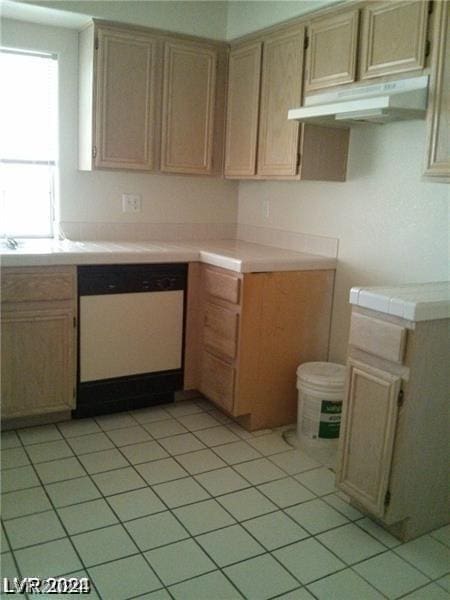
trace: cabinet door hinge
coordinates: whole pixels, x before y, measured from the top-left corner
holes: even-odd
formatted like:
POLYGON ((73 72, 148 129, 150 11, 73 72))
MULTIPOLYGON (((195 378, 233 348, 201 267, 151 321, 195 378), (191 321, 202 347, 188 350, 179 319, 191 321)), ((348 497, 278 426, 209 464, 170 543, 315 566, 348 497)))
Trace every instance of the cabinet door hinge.
POLYGON ((309 46, 309 37, 307 36, 305 36, 304 41, 304 50, 306 50, 309 46))
POLYGON ((399 408, 400 407, 403 405, 404 399, 404 394, 403 390, 400 390, 398 394, 397 400, 397 404, 399 408))
POLYGON ((434 4, 433 0, 431 0, 429 1, 428 10, 428 14, 432 14, 433 12, 434 4))
POLYGON ((428 38, 428 40, 426 40, 425 52, 425 56, 428 57, 430 55, 431 51, 431 42, 428 38))
POLYGON ((389 490, 388 490, 385 495, 384 504, 385 507, 388 507, 390 503, 391 499, 391 494, 389 490))
POLYGON ((298 151, 297 156, 296 168, 299 169, 301 162, 301 153, 299 152, 298 151))
POLYGON ((95 146, 93 146, 92 150, 92 154, 93 158, 96 158, 97 154, 97 147, 95 146))

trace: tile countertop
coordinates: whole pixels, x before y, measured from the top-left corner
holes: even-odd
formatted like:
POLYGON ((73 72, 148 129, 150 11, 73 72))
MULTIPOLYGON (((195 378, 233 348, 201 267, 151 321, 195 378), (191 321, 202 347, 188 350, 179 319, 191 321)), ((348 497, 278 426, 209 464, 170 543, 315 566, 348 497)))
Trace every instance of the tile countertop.
POLYGON ((5 267, 61 265, 132 263, 149 263, 202 262, 238 272, 249 272, 336 269, 336 258, 298 252, 236 240, 204 240, 176 242, 111 242, 103 241, 87 242, 65 240, 61 241, 49 240, 28 240, 19 243, 19 248, 12 250, 3 245, 0 250, 1 265, 5 267))
POLYGON ((396 316, 413 321, 420 321, 450 318, 450 282, 431 282, 420 284, 409 284, 386 287, 369 287, 365 288, 357 287, 352 288, 350 292, 350 303, 357 306, 396 316))

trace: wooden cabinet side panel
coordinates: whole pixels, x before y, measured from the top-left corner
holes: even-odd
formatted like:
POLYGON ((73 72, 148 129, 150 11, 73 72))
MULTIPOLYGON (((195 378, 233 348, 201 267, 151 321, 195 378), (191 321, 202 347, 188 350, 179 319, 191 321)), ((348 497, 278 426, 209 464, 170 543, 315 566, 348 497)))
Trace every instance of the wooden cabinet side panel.
POLYGON ((339 487, 376 516, 382 517, 385 512, 385 498, 388 488, 398 411, 397 400, 401 382, 401 378, 350 359, 348 368, 346 398, 344 402, 340 436, 340 462, 337 473, 337 483, 339 487))
POLYGON ((239 367, 236 400, 242 412, 252 412, 252 429, 295 422, 297 409, 296 369, 303 362, 328 360, 329 331, 334 278, 334 271, 304 271, 300 272, 281 272, 244 275, 243 305, 241 321, 239 367))
POLYGON ((359 10, 353 10, 315 21, 310 24, 308 32, 309 38, 309 45, 306 58, 305 93, 331 86, 354 82, 356 75, 356 62, 359 10))
POLYGON ((260 119, 258 149, 258 164, 257 171, 260 176, 278 176, 295 177, 297 173, 297 164, 299 125, 297 121, 287 121, 287 113, 289 109, 300 106, 302 90, 304 44, 305 26, 299 26, 293 31, 274 35, 265 41, 263 49, 263 59, 261 91, 260 119))
POLYGON ((212 169, 212 159, 217 51, 197 45, 178 42, 166 42, 165 48, 164 69, 161 170, 167 172, 194 173, 210 173, 212 169))
POLYGON ((156 78, 156 40, 148 36, 98 29, 98 45, 96 116, 96 139, 97 153, 94 164, 98 167, 113 167, 126 169, 151 170, 154 166, 156 78))
POLYGON ((48 306, 41 310, 8 312, 4 310, 2 316, 2 418, 10 418, 35 415, 74 408, 75 367, 75 341, 72 306, 65 309, 52 309, 48 306))
POLYGON ((421 0, 406 1, 370 2, 363 10, 361 37, 361 51, 360 78, 363 79, 423 69, 425 65, 425 52, 428 9, 428 2, 421 0))
POLYGON ((91 25, 79 32, 79 40, 78 59, 79 63, 78 80, 78 131, 79 135, 78 146, 78 166, 80 170, 92 170, 93 162, 94 127, 94 79, 95 61, 94 38, 94 26, 91 25))
POLYGON ((225 174, 226 177, 252 176, 256 171, 256 157, 261 63, 262 44, 259 42, 230 50, 227 114, 225 174))
POLYGON ((300 172, 300 179, 305 180, 336 181, 345 181, 347 172, 348 153, 350 133, 350 128, 344 128, 328 127, 306 124, 302 124, 300 172))
POLYGON ((435 8, 436 12, 434 16, 435 22, 433 37, 433 51, 431 63, 431 72, 429 94, 429 103, 427 115, 427 149, 425 175, 429 177, 438 177, 446 181, 450 181, 450 50, 450 35, 449 2, 437 2, 435 8))

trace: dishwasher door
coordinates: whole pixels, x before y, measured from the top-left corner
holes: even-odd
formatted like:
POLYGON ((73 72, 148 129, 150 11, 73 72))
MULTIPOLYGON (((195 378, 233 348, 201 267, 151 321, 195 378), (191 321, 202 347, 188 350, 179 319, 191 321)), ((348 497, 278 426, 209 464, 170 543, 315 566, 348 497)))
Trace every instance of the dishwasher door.
POLYGON ((84 296, 80 297, 80 382, 90 381, 177 369, 182 367, 183 311, 183 291, 170 291, 84 296))
POLYGON ((184 264, 163 264, 85 265, 78 267, 79 323, 77 406, 73 413, 74 417, 81 417, 140 408, 174 400, 174 392, 183 388, 183 362, 185 294, 188 267, 184 264))

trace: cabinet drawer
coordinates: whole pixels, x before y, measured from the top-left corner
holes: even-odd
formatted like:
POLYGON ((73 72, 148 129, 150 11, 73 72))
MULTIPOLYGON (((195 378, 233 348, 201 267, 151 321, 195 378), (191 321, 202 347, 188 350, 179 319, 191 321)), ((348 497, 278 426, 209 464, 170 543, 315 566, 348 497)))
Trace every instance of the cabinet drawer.
POLYGON ((238 304, 240 300, 240 279, 235 275, 209 268, 205 268, 204 273, 204 287, 207 294, 232 303, 238 304))
POLYGON ((2 302, 16 302, 66 300, 72 299, 75 294, 73 269, 59 269, 55 270, 47 268, 37 268, 33 269, 13 270, 3 270, 1 281, 2 291, 2 302))
POLYGON ((222 407, 230 413, 233 407, 234 388, 235 378, 235 371, 230 365, 205 351, 203 354, 201 376, 201 390, 208 398, 222 407))
POLYGON ((353 313, 352 315, 349 341, 350 345, 390 361, 402 363, 405 349, 406 333, 406 329, 400 326, 390 322, 380 320, 357 313, 353 313))
POLYGON ((236 355, 239 315, 230 310, 207 303, 205 311, 204 328, 204 343, 213 353, 217 353, 230 359, 234 359, 236 355))

